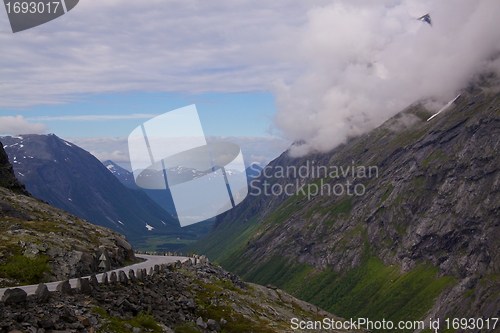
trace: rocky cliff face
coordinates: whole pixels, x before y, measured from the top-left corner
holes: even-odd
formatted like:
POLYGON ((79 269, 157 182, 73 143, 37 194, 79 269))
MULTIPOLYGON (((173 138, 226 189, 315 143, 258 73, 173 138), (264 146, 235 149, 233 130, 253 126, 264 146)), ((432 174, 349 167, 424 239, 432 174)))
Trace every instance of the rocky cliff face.
POLYGON ((431 115, 421 104, 413 105, 375 130, 340 147, 327 154, 317 154, 298 159, 282 156, 270 164, 268 174, 274 174, 274 178, 260 177, 259 188, 263 191, 263 180, 283 186, 290 184, 305 184, 304 191, 294 195, 250 196, 240 205, 220 218, 210 236, 199 244, 197 249, 243 277, 258 283, 274 283, 340 316, 366 316, 402 319, 461 317, 466 318, 499 316, 500 300, 498 295, 500 267, 500 156, 500 96, 497 86, 489 81, 466 89, 450 108, 428 122, 431 115), (313 165, 341 168, 354 167, 356 171, 335 177, 277 177, 275 173, 280 167, 313 165), (348 181, 352 184, 350 196, 345 190, 341 195, 313 194, 326 183, 333 187, 340 183, 345 185, 348 181), (358 173, 361 166, 374 166, 372 178, 358 173), (354 194, 355 184, 363 195, 354 194))
MULTIPOLYGON (((1 178, 3 184, 15 184, 12 190, 7 187, 0 187, 0 287, 13 285, 33 280, 59 280, 97 272, 101 263, 99 259, 103 253, 106 258, 105 263, 106 267, 121 267, 127 262, 135 259, 132 247, 126 240, 124 236, 107 228, 93 225, 67 212, 49 205, 28 195, 23 186, 13 177, 12 172, 1 178), (47 264, 49 269, 41 269, 37 271, 35 266, 47 264), (23 194, 15 193, 16 189, 23 194)), ((0 156, 6 156, 4 151, 0 146, 0 156)), ((4 170, 9 170, 8 164, 3 164, 4 170)))

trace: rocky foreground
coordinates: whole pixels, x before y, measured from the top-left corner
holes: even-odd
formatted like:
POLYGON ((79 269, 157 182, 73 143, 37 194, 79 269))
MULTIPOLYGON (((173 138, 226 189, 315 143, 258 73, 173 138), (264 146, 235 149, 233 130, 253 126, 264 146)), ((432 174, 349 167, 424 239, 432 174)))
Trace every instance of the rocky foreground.
POLYGON ((308 303, 298 300, 281 290, 246 283, 234 274, 226 272, 216 264, 208 263, 194 265, 191 259, 183 263, 179 262, 156 267, 146 274, 146 270, 129 271, 127 275, 124 271, 104 277, 101 282, 94 278, 78 280, 77 288, 70 289, 68 282, 62 282, 54 292, 49 292, 42 283, 35 294, 27 296, 21 289, 10 289, 6 291, 0 304, 0 332, 31 332, 35 333, 56 332, 212 332, 291 332, 291 318, 308 321, 321 320, 326 317, 335 320, 342 320, 308 303))
MULTIPOLYGON (((43 272, 43 276, 37 276, 37 280, 55 281, 80 276, 88 275, 99 271, 99 266, 103 261, 106 269, 122 267, 127 263, 135 260, 133 249, 124 236, 107 228, 93 225, 84 220, 27 195, 19 194, 0 186, 0 288, 33 282, 21 276, 6 274, 2 267, 11 262, 19 262, 22 257, 46 262, 48 268, 43 272)), ((27 262, 27 267, 34 264, 27 262)))

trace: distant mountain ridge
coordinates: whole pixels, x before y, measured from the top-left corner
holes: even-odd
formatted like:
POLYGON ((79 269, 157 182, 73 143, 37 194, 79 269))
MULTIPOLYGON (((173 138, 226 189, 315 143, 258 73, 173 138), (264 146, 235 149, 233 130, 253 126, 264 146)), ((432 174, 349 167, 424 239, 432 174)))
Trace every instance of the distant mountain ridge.
POLYGON ((37 135, 9 136, 0 138, 8 155, 17 176, 25 185, 27 189, 32 195, 95 224, 104 226, 120 232, 128 236, 145 235, 155 231, 165 232, 180 228, 179 222, 141 191, 125 188, 93 155, 71 143, 52 134, 48 135, 37 135))
MULTIPOLYGON (((127 187, 133 189, 141 189, 152 199, 159 205, 172 215, 176 216, 175 206, 169 190, 155 190, 143 189, 136 185, 133 173, 120 166, 111 160, 108 160, 101 163, 123 184, 127 187)), ((187 168, 174 168, 169 171, 179 174, 184 174, 194 179, 206 174, 195 170, 187 168)), ((248 181, 258 176, 262 168, 256 164, 247 167, 245 171, 248 181)), ((242 174, 232 170, 226 170, 226 172, 236 174, 242 174)), ((160 179, 164 175, 160 174, 160 179)), ((242 178, 245 175, 241 175, 242 178)))

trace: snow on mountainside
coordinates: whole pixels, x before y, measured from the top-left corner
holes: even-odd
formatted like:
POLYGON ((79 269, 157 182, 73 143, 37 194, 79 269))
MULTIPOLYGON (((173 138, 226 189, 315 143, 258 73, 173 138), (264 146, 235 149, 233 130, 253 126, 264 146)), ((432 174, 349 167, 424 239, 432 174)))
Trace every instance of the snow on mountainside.
POLYGON ((170 228, 180 228, 179 222, 141 191, 132 190, 125 187, 91 154, 75 145, 50 134, 51 135, 35 135, 9 136, 0 138, 12 164, 17 177, 25 184, 27 190, 34 196, 95 224, 105 226, 127 235, 138 235, 150 233, 144 226, 147 224, 154 227, 156 231, 162 230, 168 232, 170 228), (165 221, 169 226, 167 228, 161 221, 165 221))

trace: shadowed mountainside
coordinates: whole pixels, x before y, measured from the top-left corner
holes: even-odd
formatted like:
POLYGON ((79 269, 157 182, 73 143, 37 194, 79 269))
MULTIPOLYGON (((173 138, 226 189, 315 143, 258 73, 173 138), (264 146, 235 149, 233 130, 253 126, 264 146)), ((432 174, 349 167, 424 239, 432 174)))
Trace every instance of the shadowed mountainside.
POLYGON ((54 206, 61 208, 94 224, 105 226, 129 236, 145 235, 157 232, 167 232, 181 228, 178 221, 160 207, 142 191, 127 188, 122 184, 91 154, 75 145, 61 139, 51 133, 50 135, 27 135, 1 138, 17 177, 25 184, 27 190, 35 197, 43 200, 54 206))

